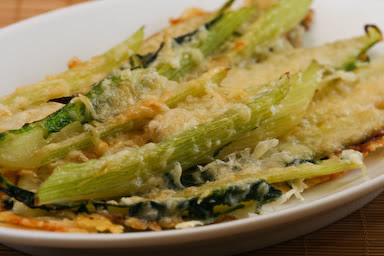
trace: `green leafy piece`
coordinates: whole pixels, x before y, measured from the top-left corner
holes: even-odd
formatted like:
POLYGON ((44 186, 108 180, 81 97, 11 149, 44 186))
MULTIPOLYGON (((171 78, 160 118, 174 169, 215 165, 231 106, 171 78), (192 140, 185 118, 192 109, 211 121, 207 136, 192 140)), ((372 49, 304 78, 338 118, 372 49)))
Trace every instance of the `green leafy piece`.
MULTIPOLYGON (((77 204, 55 205, 44 205, 38 206, 36 202, 36 198, 35 193, 14 185, 9 181, 0 173, 0 191, 4 193, 10 197, 7 199, 12 199, 20 202, 32 209, 38 209, 50 211, 51 210, 57 211, 58 210, 64 210, 71 209, 76 210, 85 205, 85 203, 77 204)), ((7 201, 11 204, 7 207, 10 211, 13 207, 13 203, 10 203, 11 201, 6 199, 3 202, 7 201)))
POLYGON ((270 184, 260 179, 259 181, 241 186, 230 186, 212 191, 208 196, 201 198, 193 198, 180 204, 178 208, 183 211, 185 215, 189 218, 207 219, 218 216, 243 207, 242 202, 249 202, 251 201, 257 203, 257 209, 261 207, 262 205, 273 201, 282 195, 282 192, 273 188, 270 184), (215 206, 227 206, 233 208, 227 208, 224 212, 222 211, 215 210, 215 206))
MULTIPOLYGON (((223 191, 217 188, 228 188, 229 191, 233 189, 233 186, 238 186, 248 188, 249 184, 264 182, 267 184, 271 184, 281 182, 285 182, 298 179, 308 179, 321 176, 343 172, 364 167, 361 153, 353 150, 344 150, 340 157, 335 157, 331 159, 318 161, 315 163, 306 162, 292 165, 288 167, 279 167, 267 169, 263 169, 246 168, 239 170, 232 166, 230 172, 220 176, 220 175, 198 187, 192 187, 181 190, 169 195, 165 192, 162 194, 160 193, 150 200, 160 200, 164 198, 175 198, 192 197, 200 193, 205 195, 205 191, 223 191)), ((269 192, 276 198, 277 196, 273 190, 269 192)), ((209 196, 205 198, 208 201, 209 196)), ((225 192, 223 197, 226 197, 225 192)), ((203 175, 204 171, 200 174, 203 175)))
POLYGON ((282 195, 281 191, 275 189, 265 181, 261 180, 257 180, 248 184, 237 185, 235 184, 220 188, 213 188, 210 193, 199 191, 190 197, 183 197, 182 192, 178 192, 174 197, 166 200, 154 200, 142 198, 140 202, 130 204, 122 203, 113 203, 106 201, 87 201, 77 204, 51 205, 45 205, 37 206, 35 200, 35 193, 25 190, 13 185, 0 174, 0 191, 4 192, 11 198, 23 203, 28 207, 33 209, 37 208, 49 211, 65 210, 70 209, 76 211, 84 211, 89 213, 101 208, 105 209, 118 208, 127 208, 129 216, 149 220, 158 220, 164 217, 180 217, 184 219, 190 219, 211 220, 220 215, 225 214, 245 206, 241 203, 253 202, 257 204, 257 210, 264 204, 272 201, 282 195), (217 206, 228 206, 225 208, 218 209, 217 206))
POLYGON ((307 179, 346 171, 363 167, 362 154, 352 150, 347 150, 342 152, 340 157, 313 162, 302 162, 283 167, 268 169, 256 169, 245 168, 239 171, 234 169, 229 172, 199 186, 194 186, 178 190, 162 190, 156 193, 150 193, 149 196, 137 197, 133 200, 129 197, 124 197, 118 201, 86 201, 77 204, 43 205, 37 206, 35 194, 13 186, 1 176, 0 185, 0 190, 6 193, 10 196, 32 208, 41 208, 47 210, 55 210, 70 209, 77 210, 82 209, 89 213, 101 208, 111 210, 115 208, 126 208, 129 216, 147 220, 158 220, 164 217, 170 216, 188 219, 211 220, 219 216, 244 207, 251 202, 256 204, 255 210, 259 209, 262 205, 275 200, 282 195, 281 191, 273 188, 269 183, 284 182, 299 179, 307 179))
POLYGON ((260 209, 262 205, 273 201, 282 195, 282 193, 263 180, 255 180, 255 181, 238 185, 235 184, 213 189, 209 193, 200 191, 193 196, 188 197, 184 197, 180 191, 168 199, 152 200, 143 198, 141 202, 130 204, 121 202, 117 204, 109 204, 105 202, 95 202, 95 206, 108 208, 119 207, 129 209, 128 216, 149 220, 158 220, 164 217, 179 217, 183 219, 187 219, 212 220, 220 215, 227 214, 235 210, 245 207, 246 203, 252 202, 256 204, 256 210, 260 209))
POLYGON ((15 186, 8 181, 4 176, 0 174, 0 191, 15 199, 16 200, 21 202, 27 206, 31 208, 35 208, 36 207, 35 202, 35 193, 25 190, 19 187, 15 186))

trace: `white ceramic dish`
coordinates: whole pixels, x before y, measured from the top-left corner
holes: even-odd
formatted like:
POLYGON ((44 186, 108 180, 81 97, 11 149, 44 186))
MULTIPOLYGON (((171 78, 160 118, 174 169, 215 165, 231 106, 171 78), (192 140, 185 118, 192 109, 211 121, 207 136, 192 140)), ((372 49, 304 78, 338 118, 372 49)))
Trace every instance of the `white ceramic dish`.
MULTIPOLYGON (((30 231, 6 228, 0 228, 0 242, 34 255, 110 255, 134 253, 164 255, 168 254, 179 255, 198 254, 209 255, 229 255, 267 246, 310 232, 335 221, 358 209, 378 195, 384 187, 384 152, 380 151, 367 158, 368 177, 362 177, 359 170, 352 171, 340 179, 316 187, 304 193, 306 202, 292 200, 267 214, 237 221, 185 230, 120 234, 66 234, 30 231)), ((0 87, 0 94, 11 92, 17 86, 40 80, 46 75, 57 73, 65 69, 65 63, 72 55, 86 59, 99 53, 125 38, 141 25, 145 24, 149 35, 167 24, 168 18, 177 16, 186 7, 197 6, 212 9, 220 5, 224 0, 186 0, 182 1, 174 0, 110 0, 108 1, 97 1, 68 8, 27 20, 0 30, 0 76, 2 80, 0 87)), ((362 34, 364 24, 373 23, 384 29, 384 17, 382 13, 384 2, 379 0, 315 0, 313 7, 316 12, 315 25, 306 38, 307 45, 316 45, 335 40, 362 34)), ((384 46, 376 46, 372 54, 384 54, 384 46)))

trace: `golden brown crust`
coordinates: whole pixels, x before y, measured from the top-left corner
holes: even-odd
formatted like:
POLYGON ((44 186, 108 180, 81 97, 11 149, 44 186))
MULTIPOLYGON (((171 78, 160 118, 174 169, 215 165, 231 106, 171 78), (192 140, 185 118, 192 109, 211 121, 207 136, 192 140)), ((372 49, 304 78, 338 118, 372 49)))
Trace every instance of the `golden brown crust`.
MULTIPOLYGON (((357 145, 351 146, 348 148, 358 151, 362 153, 364 158, 368 156, 370 152, 371 153, 375 151, 380 148, 384 148, 384 129, 381 129, 377 131, 370 137, 363 142, 357 145)), ((317 177, 310 179, 305 180, 305 183, 310 187, 332 180, 336 179, 345 174, 345 172, 340 172, 342 173, 336 173, 334 174, 317 177)))
POLYGON ((351 146, 350 148, 358 151, 362 153, 365 158, 369 153, 373 152, 378 149, 384 147, 384 129, 382 129, 378 131, 372 136, 371 137, 360 144, 359 145, 351 146))
POLYGON ((279 190, 283 192, 284 193, 288 192, 291 188, 289 187, 287 183, 283 182, 278 182, 280 183, 273 183, 272 185, 274 188, 279 190))
POLYGON ((169 21, 170 25, 175 25, 186 21, 187 20, 197 16, 203 16, 207 14, 208 12, 200 8, 189 8, 185 10, 180 17, 176 18, 170 18, 169 21))
POLYGON ((175 37, 180 36, 186 33, 194 30, 204 23, 208 22, 211 16, 211 13, 196 9, 190 9, 193 10, 185 13, 187 14, 183 14, 178 18, 169 21, 171 25, 164 29, 155 33, 145 40, 140 50, 139 54, 145 54, 156 51, 165 38, 171 37, 175 37))
POLYGON ((228 215, 222 215, 224 216, 220 216, 215 220, 214 224, 219 223, 227 222, 230 221, 237 220, 238 218, 234 216, 228 215))
POLYGON ((26 217, 17 215, 11 212, 0 212, 0 222, 17 225, 23 227, 41 230, 56 232, 66 232, 87 233, 87 230, 76 227, 72 221, 68 220, 61 220, 61 221, 46 219, 42 219, 26 217))
POLYGON ((68 69, 71 69, 78 65, 82 63, 82 61, 77 57, 76 56, 72 57, 68 62, 67 65, 68 69))
POLYGON ((125 225, 135 230, 139 230, 143 231, 147 230, 156 231, 161 231, 162 229, 160 225, 155 221, 148 221, 136 218, 130 217, 124 221, 124 223, 125 225))
POLYGON ((310 9, 307 14, 303 21, 301 23, 307 31, 311 28, 310 27, 313 23, 315 13, 313 9, 310 9))
POLYGON ((332 180, 336 179, 343 175, 344 175, 345 172, 341 172, 339 173, 338 173, 327 175, 317 177, 309 179, 308 179, 304 181, 306 185, 310 188, 319 184, 321 184, 329 181, 332 180))
POLYGON ((87 233, 107 232, 114 233, 121 233, 124 231, 124 227, 120 225, 112 223, 112 222, 108 217, 98 214, 80 214, 72 220, 67 218, 61 219, 46 217, 42 218, 30 217, 21 216, 16 214, 9 211, 0 212, 0 222, 8 224, 16 225, 22 227, 30 229, 47 231, 56 232, 64 232, 87 233))

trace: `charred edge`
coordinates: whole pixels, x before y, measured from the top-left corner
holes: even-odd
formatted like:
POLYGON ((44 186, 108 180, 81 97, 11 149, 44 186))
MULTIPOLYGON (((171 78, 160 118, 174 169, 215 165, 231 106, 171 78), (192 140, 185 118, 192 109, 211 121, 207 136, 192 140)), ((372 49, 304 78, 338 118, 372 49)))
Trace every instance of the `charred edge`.
POLYGON ((232 142, 229 142, 223 145, 218 149, 214 152, 213 156, 214 158, 219 155, 219 154, 225 147, 229 146, 232 142))
MULTIPOLYGON (((147 54, 148 55, 141 55, 137 54, 133 56, 139 60, 139 64, 133 67, 132 70, 139 68, 147 68, 151 63, 155 61, 159 53, 164 46, 165 42, 162 42, 159 48, 156 52, 147 54)), ((181 44, 191 41, 192 37, 193 36, 198 33, 199 29, 199 28, 191 32, 175 38, 173 39, 176 43, 181 44)), ((205 24, 204 27, 208 30, 217 22, 222 18, 224 14, 220 14, 215 18, 211 21, 205 24)), ((133 58, 131 58, 131 62, 135 62, 133 58)))
POLYGON ((90 212, 87 207, 86 203, 82 203, 84 204, 81 204, 75 212, 77 214, 85 213, 86 214, 90 214, 90 212))
POLYGON ((208 30, 224 16, 224 14, 222 13, 219 15, 211 21, 205 24, 205 28, 208 30))
POLYGON ((138 59, 138 63, 137 64, 133 64, 134 66, 134 67, 130 69, 132 70, 140 68, 146 68, 153 62, 157 59, 158 55, 164 46, 164 42, 162 42, 160 46, 156 52, 149 53, 145 55, 135 54, 137 55, 132 56, 130 60, 132 62, 130 63, 135 63, 134 58, 138 59))
POLYGON ((34 209, 34 208, 47 209, 44 205, 39 207, 35 205, 35 195, 34 193, 17 187, 9 184, 6 187, 8 188, 0 187, 0 191, 6 194, 10 197, 22 203, 28 207, 34 209))
POLYGON ((14 205, 14 201, 12 197, 11 199, 10 197, 6 199, 2 202, 3 205, 2 206, 4 209, 9 211, 10 209, 11 211, 14 205))
POLYGON ((369 29, 371 28, 375 30, 376 30, 376 31, 380 36, 380 41, 384 40, 383 39, 383 35, 381 31, 376 25, 372 24, 368 24, 364 26, 364 29, 367 34, 369 34, 369 29))
POLYGON ((226 2, 220 9, 217 13, 222 13, 231 7, 235 1, 236 0, 230 0, 226 2))
POLYGON ((352 145, 347 148, 352 149, 361 152, 365 158, 369 153, 376 151, 375 150, 379 148, 384 148, 384 129, 380 129, 372 134, 368 139, 366 139, 360 143, 353 145, 352 145))
POLYGON ((199 173, 197 180, 196 177, 196 172, 197 166, 194 171, 190 171, 184 174, 184 171, 183 173, 180 180, 181 184, 185 187, 198 186, 200 186, 207 182, 216 180, 214 176, 207 170, 203 171, 204 172, 199 173))
POLYGON ((63 104, 67 104, 76 96, 66 96, 64 97, 57 98, 53 99, 51 99, 47 102, 54 102, 63 104))
POLYGON ((180 44, 184 44, 183 43, 191 41, 191 37, 195 35, 198 31, 198 30, 198 29, 191 32, 175 38, 173 39, 176 43, 180 44))
POLYGON ((370 58, 366 53, 362 53, 359 57, 360 60, 364 62, 368 62, 369 63, 370 62, 370 58))
POLYGON ((286 166, 287 167, 301 164, 308 163, 316 164, 320 164, 321 161, 312 159, 296 159, 291 162, 285 164, 286 166))
POLYGON ((103 209, 105 210, 109 208, 107 207, 112 207, 124 209, 130 208, 130 206, 128 205, 112 204, 108 203, 104 201, 91 201, 92 205, 97 209, 103 209))
POLYGON ((313 23, 315 12, 313 9, 310 9, 307 14, 305 18, 302 20, 301 25, 306 29, 304 30, 309 31, 310 28, 313 23))
MULTIPOLYGON (((175 38, 173 39, 176 43, 181 44, 191 41, 192 37, 193 36, 198 33, 199 29, 199 28, 191 32, 175 38)), ((218 21, 222 18, 224 14, 221 14, 219 15, 211 21, 205 24, 204 27, 208 30, 218 21)))
MULTIPOLYGON (((11 198, 22 203, 28 207, 32 209, 40 209, 49 211, 50 210, 61 210, 77 208, 80 206, 78 205, 43 205, 39 206, 39 202, 36 198, 36 193, 21 188, 17 186, 13 185, 4 177, 0 175, 0 191, 4 193, 10 197, 11 198)), ((9 201, 9 198, 3 201, 3 202, 8 201, 9 201)))

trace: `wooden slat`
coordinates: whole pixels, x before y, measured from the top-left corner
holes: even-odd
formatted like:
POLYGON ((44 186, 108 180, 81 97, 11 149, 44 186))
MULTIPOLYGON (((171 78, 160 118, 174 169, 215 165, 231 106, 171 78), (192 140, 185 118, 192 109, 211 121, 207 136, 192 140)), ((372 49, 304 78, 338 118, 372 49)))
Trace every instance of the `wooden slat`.
MULTIPOLYGON (((360 210, 341 220, 324 228, 307 235, 267 248, 242 254, 237 256, 330 256, 375 256, 384 255, 384 194, 381 194, 378 198, 360 210)), ((8 248, 0 245, 0 255, 13 256, 22 256, 23 254, 8 248)))
MULTIPOLYGON (((384 255, 384 193, 370 204, 342 220, 322 229, 312 233, 275 246, 243 254, 240 256, 278 256, 282 255, 287 256, 329 256, 334 255, 357 256, 366 255, 375 256, 384 255)), ((55 9, 64 7, 73 4, 88 1, 86 0, 0 0, 0 28, 26 18, 55 9)), ((0 245, 0 255, 5 256, 20 256, 24 254, 15 251, 4 246, 0 245)))
POLYGON ((0 0, 0 27, 2 27, 16 22, 39 14, 52 10, 72 5, 74 4, 89 1, 87 0, 0 0))
POLYGON ((18 4, 16 0, 0 0, 0 27, 4 26, 5 25, 11 24, 17 21, 17 12, 18 4))

